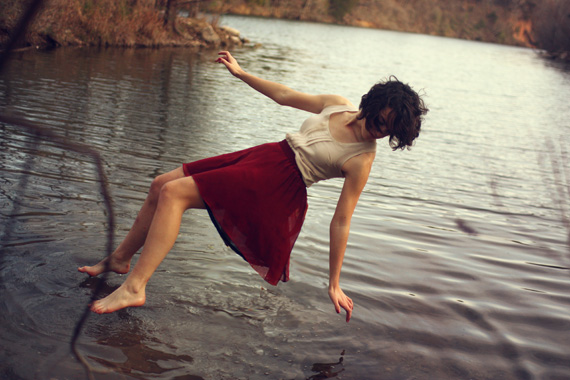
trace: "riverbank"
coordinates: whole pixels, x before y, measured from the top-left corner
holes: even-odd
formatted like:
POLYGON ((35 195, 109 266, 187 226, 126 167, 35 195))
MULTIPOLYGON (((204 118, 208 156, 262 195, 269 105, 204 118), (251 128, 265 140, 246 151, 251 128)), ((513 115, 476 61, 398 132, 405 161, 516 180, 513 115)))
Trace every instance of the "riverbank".
MULTIPOLYGON (((105 46, 128 47, 150 47, 179 46, 193 48, 229 48, 250 43, 236 29, 218 25, 219 17, 176 17, 172 23, 166 21, 166 11, 147 2, 129 2, 125 0, 76 1, 52 0, 38 12, 33 22, 29 25, 25 37, 18 42, 15 48, 50 48, 62 46, 105 46)), ((6 47, 18 22, 25 10, 22 4, 16 2, 4 7, 4 11, 0 17, 0 49, 6 47)))
POLYGON ((303 20, 416 33, 519 46, 531 46, 529 35, 531 28, 528 11, 524 7, 504 6, 510 2, 488 1, 458 1, 436 0, 428 2, 421 0, 410 0, 405 2, 391 1, 376 2, 369 0, 354 1, 350 0, 337 1, 331 0, 297 0, 272 2, 260 1, 227 0, 213 3, 209 8, 210 12, 303 20))
POLYGON ((537 48, 545 51, 545 56, 554 59, 570 61, 570 24, 567 19, 570 15, 570 2, 557 1, 536 3, 528 0, 513 1, 509 0, 430 0, 409 0, 405 2, 386 0, 379 2, 371 0, 313 0, 263 1, 227 0, 212 2, 207 11, 220 14, 235 14, 321 22, 432 35, 508 45, 537 48))
MULTIPOLYGON (((231 48, 249 43, 235 29, 218 26, 219 16, 201 17, 180 17, 179 11, 184 8, 189 15, 206 14, 231 14, 330 23, 424 34, 543 49, 551 59, 570 60, 570 25, 566 22, 570 9, 570 3, 537 4, 527 1, 484 1, 476 0, 454 1, 435 0, 428 3, 422 0, 411 0, 404 3, 390 0, 379 3, 369 0, 323 0, 255 1, 233 0, 185 3, 162 0, 48 0, 31 25, 27 33, 15 48, 46 48, 71 45, 82 46, 150 47, 179 46, 194 48, 231 48)), ((0 50, 6 47, 24 10, 24 1, 15 0, 2 5, 0 15, 0 50)))

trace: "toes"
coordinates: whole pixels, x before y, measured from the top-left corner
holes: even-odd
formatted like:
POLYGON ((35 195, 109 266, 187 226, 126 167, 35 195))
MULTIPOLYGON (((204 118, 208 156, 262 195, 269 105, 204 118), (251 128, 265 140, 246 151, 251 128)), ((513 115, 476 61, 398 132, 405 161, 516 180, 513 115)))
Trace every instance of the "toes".
POLYGON ((90 308, 92 312, 94 312, 98 314, 102 314, 103 312, 103 307, 101 306, 99 301, 95 301, 91 306, 90 308))
POLYGON ((78 270, 79 272, 88 274, 89 276, 93 276, 92 271, 92 267, 86 266, 82 266, 84 267, 79 267, 78 270))

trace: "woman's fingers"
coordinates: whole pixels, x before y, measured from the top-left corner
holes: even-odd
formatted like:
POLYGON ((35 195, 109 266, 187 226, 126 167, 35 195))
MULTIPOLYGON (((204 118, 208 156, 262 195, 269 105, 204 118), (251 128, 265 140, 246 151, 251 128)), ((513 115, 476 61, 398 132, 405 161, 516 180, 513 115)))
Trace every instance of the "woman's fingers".
POLYGON ((230 62, 231 54, 227 51, 222 51, 218 53, 219 57, 216 60, 216 62, 221 63, 228 63, 230 62))
POLYGON ((352 300, 348 297, 344 296, 346 297, 344 304, 341 304, 342 306, 345 310, 347 314, 346 317, 346 322, 350 322, 349 321, 351 317, 353 308, 353 304, 352 300))
POLYGON ((236 59, 227 51, 219 51, 219 56, 216 60, 216 62, 224 64, 231 74, 235 76, 238 76, 241 71, 242 71, 236 59))
POLYGON ((220 51, 218 54, 218 55, 227 57, 231 57, 231 53, 230 55, 229 51, 220 51))
POLYGON ((232 63, 237 63, 237 62, 234 57, 233 57, 229 51, 222 51, 217 54, 220 56, 217 60, 217 61, 224 60, 227 62, 232 63))
POLYGON ((353 306, 353 301, 342 292, 339 288, 338 290, 329 290, 329 295, 337 313, 341 313, 341 308, 345 310, 347 314, 346 317, 346 322, 349 322, 352 314, 353 306))

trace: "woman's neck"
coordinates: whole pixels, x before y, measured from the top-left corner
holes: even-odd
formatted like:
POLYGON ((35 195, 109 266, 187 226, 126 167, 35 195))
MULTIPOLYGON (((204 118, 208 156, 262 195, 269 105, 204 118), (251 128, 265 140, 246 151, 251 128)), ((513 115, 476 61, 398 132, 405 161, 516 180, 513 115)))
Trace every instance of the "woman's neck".
POLYGON ((350 127, 357 142, 361 142, 370 141, 373 139, 366 130, 366 119, 358 119, 358 115, 361 113, 353 113, 347 121, 347 126, 350 127))

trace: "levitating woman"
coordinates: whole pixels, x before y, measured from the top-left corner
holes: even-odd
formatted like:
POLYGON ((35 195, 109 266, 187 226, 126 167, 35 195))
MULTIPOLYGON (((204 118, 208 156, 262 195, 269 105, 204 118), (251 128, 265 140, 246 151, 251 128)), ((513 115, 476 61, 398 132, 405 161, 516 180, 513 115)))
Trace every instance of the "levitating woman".
POLYGON ((367 181, 376 152, 376 140, 388 137, 393 150, 410 147, 419 134, 423 116, 427 111, 421 98, 407 85, 393 78, 375 85, 362 98, 358 109, 340 95, 310 95, 293 90, 283 85, 259 78, 244 71, 228 51, 219 52, 218 62, 224 64, 231 74, 280 105, 294 107, 314 114, 303 123, 299 132, 287 134, 284 140, 186 164, 156 178, 152 183, 147 197, 130 231, 111 256, 92 266, 83 266, 78 270, 94 277, 107 269, 122 274, 129 272, 132 257, 143 246, 142 252, 133 270, 121 286, 108 296, 93 303, 90 308, 97 313, 108 313, 130 306, 142 306, 145 302, 145 287, 151 276, 172 247, 178 235, 183 212, 191 208, 206 209, 226 244, 239 254, 271 285, 289 280, 289 258, 294 244, 300 232, 307 209, 306 188, 318 181, 338 177, 345 179, 330 226, 329 282, 328 293, 337 313, 345 308, 347 323, 353 311, 353 302, 340 288, 339 279, 349 233, 351 218, 360 195, 367 181))

